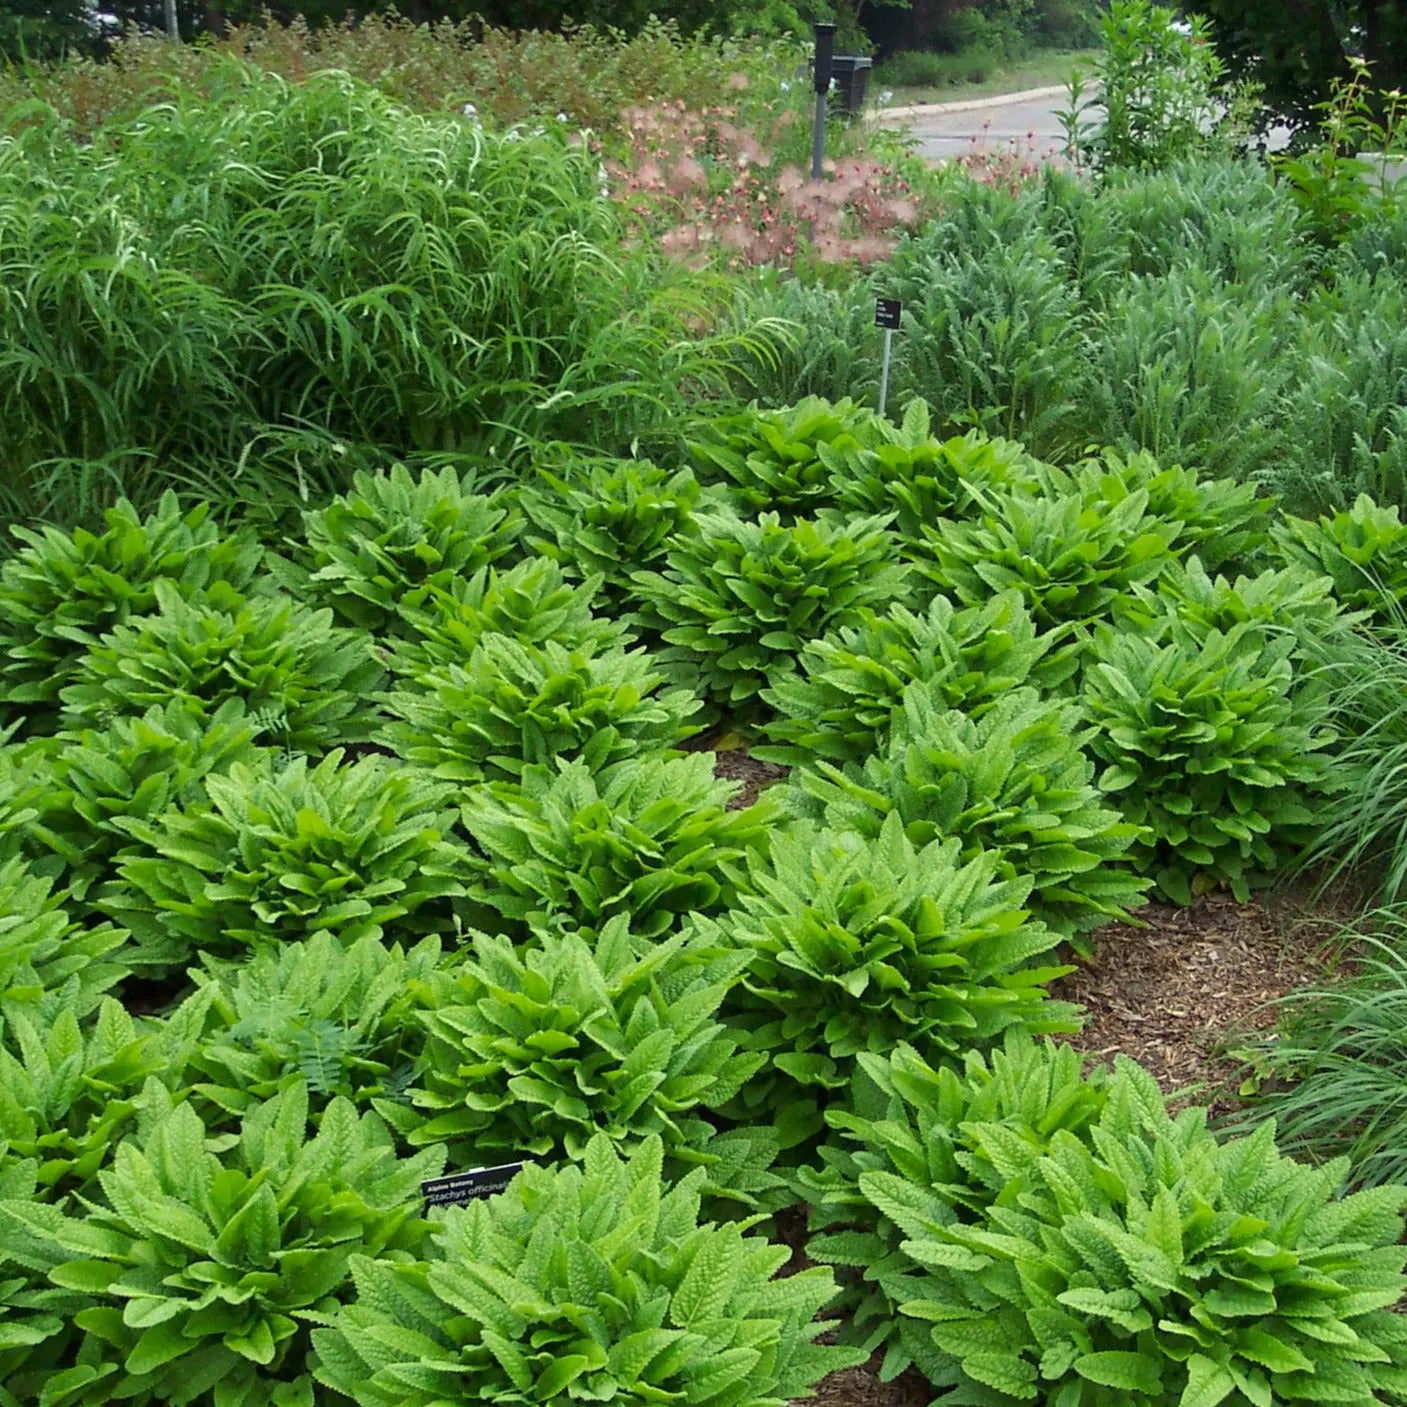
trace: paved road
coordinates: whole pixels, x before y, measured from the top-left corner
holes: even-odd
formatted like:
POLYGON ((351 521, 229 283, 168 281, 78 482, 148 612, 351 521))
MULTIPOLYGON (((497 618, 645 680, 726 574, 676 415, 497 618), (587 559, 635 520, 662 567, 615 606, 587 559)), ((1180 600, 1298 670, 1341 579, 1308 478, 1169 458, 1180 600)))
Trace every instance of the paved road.
MULTIPOLYGON (((1020 150, 1042 157, 1064 148, 1064 129, 1057 114, 1068 105, 1068 91, 1043 89, 1012 96, 1004 103, 999 100, 933 107, 930 111, 908 109, 894 119, 909 128, 918 140, 917 153, 933 160, 951 158, 984 146, 989 150, 1002 149, 1014 142, 1020 150)), ((1288 143, 1288 130, 1279 127, 1271 132, 1270 149, 1280 150, 1288 143)), ((1097 121, 1102 114, 1098 108, 1086 110, 1084 121, 1097 121)))
POLYGON ((969 152, 981 144, 989 150, 1003 148, 1013 141, 1024 151, 1031 149, 1041 157, 1064 146, 1064 131, 1057 114, 1069 101, 1063 90, 1059 94, 1025 97, 1019 102, 974 106, 962 111, 938 108, 930 113, 918 113, 901 119, 918 140, 918 153, 931 159, 949 158, 969 152))

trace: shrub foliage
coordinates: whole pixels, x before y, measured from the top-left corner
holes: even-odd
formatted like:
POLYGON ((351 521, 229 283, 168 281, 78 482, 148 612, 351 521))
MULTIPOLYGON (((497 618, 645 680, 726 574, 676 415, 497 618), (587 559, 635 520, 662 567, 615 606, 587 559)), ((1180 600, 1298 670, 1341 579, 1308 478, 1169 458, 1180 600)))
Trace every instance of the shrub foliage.
POLYGON ((581 757, 595 771, 647 751, 670 747, 690 731, 687 720, 701 705, 689 690, 665 688, 665 676, 653 668, 647 652, 613 649, 599 654, 568 650, 550 642, 534 646, 494 633, 483 635, 463 668, 453 665, 419 674, 413 685, 393 692, 385 702, 392 719, 380 736, 403 758, 449 780, 517 779, 526 767, 581 757))
POLYGON ((116 626, 156 609, 158 582, 169 582, 183 600, 207 599, 215 609, 234 607, 254 578, 263 553, 252 534, 223 535, 204 506, 184 511, 174 494, 166 494, 148 517, 123 499, 106 512, 104 532, 14 529, 21 549, 0 567, 0 717, 18 717, 29 731, 38 731, 54 716, 61 691, 73 677, 87 651, 116 626))
POLYGON ((520 784, 494 783, 475 792, 463 805, 463 821, 477 848, 470 897, 508 920, 593 931, 616 914, 630 914, 633 931, 643 937, 657 937, 676 927, 686 916, 731 908, 738 892, 728 865, 767 843, 775 808, 762 801, 742 810, 725 809, 736 788, 714 777, 711 753, 675 757, 655 754, 613 765, 594 775, 583 760, 526 768, 520 784))
POLYGON ((894 817, 916 845, 951 838, 969 860, 991 855, 1006 875, 1031 883, 1029 906, 1048 925, 1066 936, 1088 931, 1138 905, 1147 886, 1132 871, 1124 857, 1140 835, 1139 828, 1102 803, 1093 764, 1082 748, 1090 736, 1076 704, 1040 698, 1035 689, 1021 688, 1006 693, 980 718, 946 707, 940 690, 916 684, 905 691, 903 712, 896 716, 888 748, 844 769, 823 762, 799 773, 783 795, 793 811, 824 817, 827 823, 874 835, 894 817))
POLYGON ((693 533, 673 540, 664 572, 639 572, 633 582, 644 604, 643 622, 659 631, 672 649, 666 656, 682 663, 712 700, 732 708, 746 706, 764 686, 795 671, 797 656, 806 644, 832 630, 858 623, 864 607, 888 607, 907 599, 907 567, 898 562, 897 546, 884 517, 850 518, 831 516, 800 519, 787 527, 775 512, 763 512, 755 522, 720 513, 696 515, 693 533))
POLYGON ((233 765, 227 775, 207 777, 205 800, 164 812, 155 822, 133 825, 133 832, 150 853, 124 862, 120 869, 129 891, 108 901, 131 924, 138 941, 132 960, 159 966, 184 963, 194 951, 224 954, 330 931, 347 945, 366 935, 394 936, 402 919, 432 925, 435 918, 421 911, 463 891, 469 857, 463 844, 450 838, 454 818, 447 785, 422 774, 398 769, 373 756, 344 767, 342 753, 335 749, 314 768, 301 756, 285 764, 233 765))
POLYGON ((1317 725, 1321 706, 1302 691, 1295 693, 1294 636, 1269 635, 1249 622, 1224 632, 1210 631, 1199 641, 1157 639, 1102 627, 1096 637, 1084 687, 1084 704, 1096 727, 1089 748, 1104 764, 1099 784, 1144 831, 1133 852, 1167 897, 1181 903, 1221 881, 1244 903, 1253 882, 1264 877, 1307 836, 1313 816, 1308 797, 1328 784, 1326 747, 1333 735, 1317 725))
POLYGON ((527 1167, 502 1196, 452 1210, 435 1234, 435 1257, 422 1265, 359 1256, 352 1264, 358 1299, 316 1332, 318 1379, 365 1407, 429 1407, 461 1395, 470 1379, 482 1401, 515 1396, 527 1403, 551 1403, 564 1396, 644 1402, 680 1399, 708 1407, 754 1401, 782 1401, 805 1394, 826 1373, 861 1361, 857 1351, 817 1345, 815 1314, 835 1293, 830 1271, 819 1267, 774 1280, 790 1252, 747 1234, 739 1224, 700 1222, 702 1168, 670 1186, 662 1181, 663 1144, 652 1137, 626 1160, 602 1134, 587 1146, 583 1163, 558 1173, 527 1167))
POLYGON ((522 520, 499 499, 473 491, 472 476, 463 477, 450 468, 413 479, 406 467, 397 465, 389 474, 357 474, 351 491, 322 508, 305 514, 297 558, 311 572, 306 591, 314 600, 327 602, 344 622, 381 630, 394 619, 407 592, 429 586, 443 587, 496 561, 515 547, 522 520))
POLYGON ((48 1391, 74 1391, 84 1403, 144 1395, 202 1405, 259 1398, 292 1407, 310 1400, 308 1318, 349 1294, 348 1264, 352 1254, 413 1252, 428 1229, 409 1205, 420 1180, 443 1167, 442 1149, 399 1160, 387 1130, 373 1114, 358 1118, 346 1101, 333 1102, 310 1138, 306 1089, 296 1083, 245 1117, 238 1136, 217 1152, 208 1147, 204 1126, 188 1104, 174 1105, 155 1088, 142 1136, 119 1144, 98 1176, 103 1200, 69 1209, 12 1200, 0 1204, 0 1222, 65 1257, 48 1272, 53 1283, 81 1295, 86 1305, 73 1319, 84 1338, 77 1367, 53 1378, 48 1391))
POLYGON ((884 1054, 907 1042, 934 1057, 991 1043, 1009 1028, 1039 1032, 1075 1029, 1075 1007, 1048 999, 1046 984, 1070 969, 1050 962, 1034 965, 1055 949, 1060 936, 1030 918, 1024 906, 1030 880, 999 877, 1000 857, 988 851, 964 863, 956 839, 915 847, 896 817, 890 817, 875 839, 798 824, 772 844, 770 858, 753 860, 748 888, 735 911, 717 925, 723 937, 752 954, 733 1016, 752 1048, 767 1053, 767 1068, 747 1089, 745 1105, 770 1107, 788 1144, 816 1131, 818 1099, 848 1086, 861 1052, 884 1054))
MULTIPOLYGON (((932 1341, 952 1366, 940 1379, 978 1402, 1032 1402, 1042 1390, 1063 1403, 1160 1407, 1197 1402, 1264 1403, 1339 1400, 1370 1402, 1398 1395, 1407 1358, 1407 1334, 1393 1308, 1404 1292, 1401 1212, 1407 1193, 1398 1186, 1340 1197, 1346 1162, 1307 1168, 1278 1155, 1270 1122, 1249 1138, 1218 1144, 1205 1127, 1205 1111, 1193 1108, 1170 1120, 1152 1077, 1121 1057, 1102 1113, 1084 1135, 1059 1131, 1046 1149, 1017 1137, 998 1141, 1003 1192, 974 1216, 919 1232, 901 1245, 925 1272, 920 1290, 900 1311, 930 1324, 932 1341)), ((942 1188, 937 1197, 952 1206, 958 1199, 942 1188)))
POLYGON ((911 1045, 900 1045, 885 1057, 863 1052, 849 1103, 826 1110, 826 1122, 838 1134, 820 1149, 820 1166, 802 1171, 813 1226, 846 1228, 813 1235, 806 1246, 810 1258, 844 1268, 852 1336, 870 1351, 886 1345, 881 1375, 892 1379, 912 1362, 936 1382, 949 1367, 924 1322, 899 1314, 898 1309, 923 1293, 923 1274, 902 1243, 932 1235, 936 1228, 976 1219, 1008 1190, 1006 1147, 1013 1143, 1046 1153, 1059 1132, 1082 1136, 1101 1112, 1106 1098, 1103 1069, 1083 1078, 1081 1057, 1073 1048, 1013 1033, 985 1059, 978 1051, 967 1051, 961 1066, 929 1064, 911 1045))
POLYGON ((747 961, 746 953, 709 950, 692 934, 638 943, 623 916, 607 923, 593 942, 577 934, 544 934, 522 951, 504 937, 476 936, 472 957, 440 983, 425 1019, 429 1034, 423 1070, 409 1098, 426 1117, 409 1129, 412 1145, 449 1144, 451 1151, 508 1161, 527 1152, 542 1159, 582 1158, 597 1132, 628 1150, 657 1134, 669 1155, 699 1162, 714 1131, 699 1114, 729 1101, 765 1060, 761 1053, 744 1053, 716 1016, 747 961))
POLYGON ((1053 644, 1050 634, 1038 635, 1018 593, 1005 591, 984 605, 957 610, 940 594, 922 614, 897 606, 885 614, 866 609, 858 626, 844 627, 802 647, 799 675, 785 677, 761 694, 778 715, 763 724, 765 733, 775 742, 754 750, 761 758, 803 766, 815 760, 861 763, 885 746, 908 685, 922 680, 931 695, 978 718, 1004 694, 1024 683, 1053 644))

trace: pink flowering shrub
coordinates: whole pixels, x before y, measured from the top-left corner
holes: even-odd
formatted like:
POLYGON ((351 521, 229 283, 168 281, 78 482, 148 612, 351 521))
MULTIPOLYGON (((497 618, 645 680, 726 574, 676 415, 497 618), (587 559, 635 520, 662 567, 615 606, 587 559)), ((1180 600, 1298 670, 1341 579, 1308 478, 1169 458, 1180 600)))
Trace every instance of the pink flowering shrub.
MULTIPOLYGON (((795 108, 764 103, 746 120, 735 104, 695 108, 678 101, 634 106, 622 112, 622 154, 603 164, 612 197, 622 205, 638 238, 655 240, 665 250, 697 266, 719 259, 728 267, 767 264, 790 267, 801 261, 868 266, 889 256, 903 231, 913 229, 931 210, 931 201, 914 190, 899 163, 859 154, 826 162, 826 180, 815 184, 794 154, 808 142, 803 118, 795 108)), ((738 73, 729 84, 736 92, 747 86, 746 76, 738 73)))

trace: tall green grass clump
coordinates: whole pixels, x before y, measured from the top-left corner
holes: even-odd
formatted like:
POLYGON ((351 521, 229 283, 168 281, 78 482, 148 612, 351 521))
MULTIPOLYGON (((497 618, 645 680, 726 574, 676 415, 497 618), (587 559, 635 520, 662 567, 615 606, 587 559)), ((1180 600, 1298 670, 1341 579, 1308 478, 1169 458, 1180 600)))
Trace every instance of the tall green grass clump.
POLYGON ((492 134, 463 115, 419 116, 345 74, 323 73, 296 85, 228 60, 198 94, 176 87, 172 100, 99 128, 87 145, 53 112, 0 143, 0 367, 0 458, 8 467, 0 494, 0 517, 81 519, 119 486, 140 500, 167 485, 252 504, 339 490, 369 453, 500 457, 522 432, 617 447, 675 424, 690 391, 713 385, 729 359, 692 325, 710 309, 698 277, 626 250, 594 156, 571 145, 565 123, 492 134), (306 446, 313 470, 294 468, 292 446, 306 446))
POLYGON ((1407 968, 1407 912, 1395 907, 1365 917, 1340 938, 1354 945, 1352 966, 1313 986, 1294 990, 1281 1004, 1278 1029, 1240 1052, 1250 1061, 1247 1120, 1275 1117, 1285 1146, 1316 1158, 1349 1157, 1357 1183, 1369 1186, 1403 1182, 1407 1177, 1407 968))
POLYGON ((1343 739, 1333 765, 1340 788, 1317 809, 1316 830, 1307 855, 1327 880, 1350 870, 1363 878, 1385 904, 1395 904, 1407 894, 1407 731, 1407 712, 1402 702, 1407 680, 1407 626, 1400 607, 1383 598, 1387 620, 1377 619, 1372 632, 1341 632, 1319 644, 1313 656, 1328 687, 1331 706, 1329 721, 1343 739))

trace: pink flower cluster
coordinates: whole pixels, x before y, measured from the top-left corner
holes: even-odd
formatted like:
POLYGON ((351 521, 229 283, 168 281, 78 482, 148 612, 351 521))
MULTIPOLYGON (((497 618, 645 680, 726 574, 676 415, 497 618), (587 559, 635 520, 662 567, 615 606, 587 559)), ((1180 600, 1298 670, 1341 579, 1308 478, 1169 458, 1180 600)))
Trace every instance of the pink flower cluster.
MULTIPOLYGON (((1056 146, 1050 146, 1043 152, 1038 152, 1034 131, 1027 131, 1024 142, 1013 136, 1003 146, 992 149, 987 147, 985 138, 971 138, 972 150, 956 157, 956 164, 962 167, 973 180, 985 185, 1004 188, 1014 195, 1027 183, 1038 176, 1044 163, 1060 155, 1056 146)), ((990 124, 990 119, 984 125, 984 131, 990 124)))
POLYGON ((871 264, 891 254, 899 231, 915 226, 924 211, 907 183, 894 168, 859 156, 826 163, 826 180, 816 184, 797 165, 781 163, 774 154, 799 116, 795 110, 766 107, 754 124, 741 121, 736 107, 721 106, 692 109, 678 101, 633 107, 623 114, 629 150, 624 159, 604 164, 611 194, 627 209, 641 238, 655 238, 667 252, 701 266, 717 257, 730 267, 765 264, 788 266, 809 255, 825 262, 871 264))

